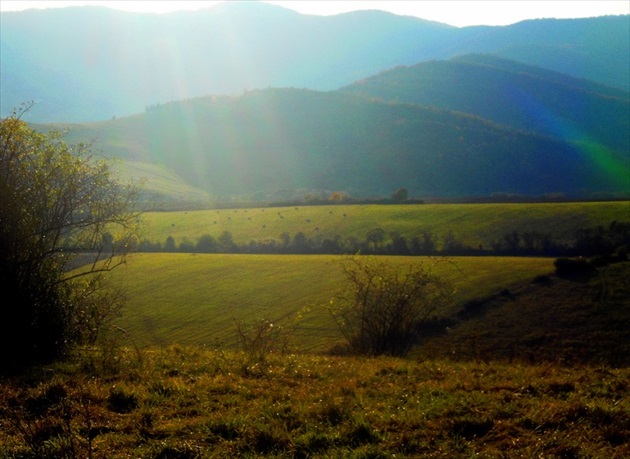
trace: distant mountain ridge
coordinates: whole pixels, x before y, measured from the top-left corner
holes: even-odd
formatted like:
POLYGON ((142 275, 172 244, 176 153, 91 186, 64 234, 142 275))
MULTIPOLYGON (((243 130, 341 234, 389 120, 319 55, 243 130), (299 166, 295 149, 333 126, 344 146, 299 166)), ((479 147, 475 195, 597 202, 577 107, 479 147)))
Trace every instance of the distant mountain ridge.
POLYGON ((431 60, 443 60, 469 53, 491 54, 585 79, 626 91, 630 90, 630 23, 628 15, 569 20, 534 20, 503 27, 454 27, 429 21, 377 11, 364 11, 329 17, 307 16, 272 5, 256 2, 228 2, 206 10, 159 15, 120 12, 99 7, 83 7, 3 13, 0 18, 0 109, 2 117, 23 102, 35 100, 39 106, 28 115, 33 122, 95 121, 142 112, 149 105, 207 95, 236 95, 252 89, 272 87, 293 87, 327 91, 334 90, 400 65, 409 66, 431 60))

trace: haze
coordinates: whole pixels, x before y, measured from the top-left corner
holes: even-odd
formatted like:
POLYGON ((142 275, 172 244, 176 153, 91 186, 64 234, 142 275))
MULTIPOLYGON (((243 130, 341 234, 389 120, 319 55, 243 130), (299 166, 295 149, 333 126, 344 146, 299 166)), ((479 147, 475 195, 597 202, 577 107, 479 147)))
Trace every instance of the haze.
MULTIPOLYGON (((399 15, 407 15, 444 23, 459 27, 477 25, 509 25, 526 19, 547 18, 572 18, 630 14, 630 2, 624 0, 604 1, 454 1, 270 1, 266 2, 297 11, 303 14, 322 15, 333 15, 358 10, 376 9, 390 12, 399 15)), ((99 5, 121 10, 137 12, 149 12, 160 14, 184 10, 194 10, 211 7, 222 2, 216 1, 39 1, 4 1, 0 2, 0 11, 14 11, 32 8, 54 8, 87 5, 99 5)))

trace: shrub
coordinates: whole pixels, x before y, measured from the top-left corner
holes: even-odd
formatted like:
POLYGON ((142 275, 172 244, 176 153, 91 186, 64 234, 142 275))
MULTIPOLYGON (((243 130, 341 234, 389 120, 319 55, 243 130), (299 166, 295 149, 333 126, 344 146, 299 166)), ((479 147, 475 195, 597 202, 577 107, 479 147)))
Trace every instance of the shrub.
POLYGON ((439 306, 452 301, 452 288, 420 264, 410 265, 406 272, 402 272, 387 262, 381 261, 374 257, 364 257, 359 256, 345 258, 342 264, 342 270, 348 282, 346 288, 331 304, 329 308, 340 330, 355 354, 378 355, 385 354, 404 357, 418 340, 420 327, 430 314, 439 306))
POLYGON ((293 332, 281 324, 267 319, 263 319, 249 323, 244 323, 235 319, 235 331, 241 347, 246 356, 245 369, 247 371, 254 368, 263 373, 268 366, 268 360, 271 355, 278 354, 282 355, 288 352, 293 332))

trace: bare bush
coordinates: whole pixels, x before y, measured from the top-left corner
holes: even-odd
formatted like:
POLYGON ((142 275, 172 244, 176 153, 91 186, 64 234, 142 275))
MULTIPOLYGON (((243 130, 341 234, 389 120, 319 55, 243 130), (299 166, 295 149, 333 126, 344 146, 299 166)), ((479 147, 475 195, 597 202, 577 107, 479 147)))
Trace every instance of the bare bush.
POLYGON ((347 280, 347 285, 337 298, 332 300, 329 309, 353 353, 367 355, 386 355, 405 356, 414 344, 418 342, 420 326, 437 308, 452 301, 452 288, 443 280, 432 273, 432 267, 426 268, 421 264, 412 264, 405 271, 377 257, 356 256, 345 258, 342 263, 342 270, 347 280))

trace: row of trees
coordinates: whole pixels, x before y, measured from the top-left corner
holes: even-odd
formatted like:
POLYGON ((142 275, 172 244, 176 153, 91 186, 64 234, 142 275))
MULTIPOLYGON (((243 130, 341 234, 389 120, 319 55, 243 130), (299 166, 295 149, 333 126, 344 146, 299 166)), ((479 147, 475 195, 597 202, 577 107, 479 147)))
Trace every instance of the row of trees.
POLYGON ((333 236, 310 239, 301 231, 292 236, 288 233, 281 234, 279 238, 268 238, 239 245, 234 242, 232 235, 229 231, 225 231, 217 238, 209 234, 203 235, 195 242, 185 239, 177 245, 173 237, 169 236, 164 243, 156 243, 145 240, 134 246, 134 250, 142 252, 240 253, 309 254, 349 254, 358 253, 376 255, 478 255, 547 256, 553 257, 576 256, 591 256, 627 250, 630 245, 630 222, 614 222, 607 227, 599 226, 595 228, 579 229, 571 240, 556 240, 550 235, 534 231, 528 232, 513 231, 494 241, 487 247, 471 247, 461 242, 450 232, 439 239, 429 232, 423 232, 409 239, 396 232, 386 233, 382 228, 376 228, 367 232, 364 238, 333 236))

